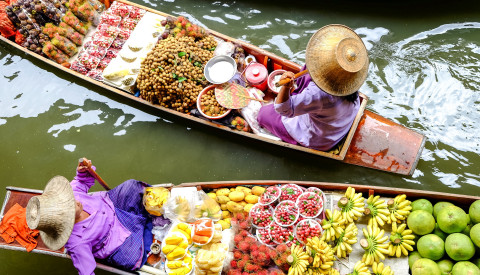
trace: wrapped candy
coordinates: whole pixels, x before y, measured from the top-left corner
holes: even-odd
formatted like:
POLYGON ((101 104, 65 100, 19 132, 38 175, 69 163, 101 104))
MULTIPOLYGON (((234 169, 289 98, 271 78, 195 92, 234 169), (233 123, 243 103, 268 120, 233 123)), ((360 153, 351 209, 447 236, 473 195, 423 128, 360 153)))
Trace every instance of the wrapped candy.
POLYGON ((86 52, 84 52, 78 56, 78 62, 87 69, 90 70, 91 70, 96 68, 100 61, 100 59, 93 56, 92 56, 86 52))
POLYGON ((132 30, 136 27, 137 23, 138 22, 134 19, 130 18, 124 18, 120 23, 120 27, 123 29, 127 29, 132 30))
POLYGON ((50 42, 46 42, 42 49, 42 52, 48 57, 56 62, 60 64, 63 64, 68 63, 68 57, 53 45, 54 44, 50 42))
POLYGON ((86 21, 90 22, 95 26, 99 25, 100 14, 88 3, 90 2, 84 2, 83 4, 79 6, 77 11, 79 19, 80 18, 81 18, 86 21))
POLYGON ((105 9, 105 5, 101 2, 97 0, 87 0, 90 5, 99 13, 102 13, 105 9))
POLYGON ((104 57, 99 63, 97 67, 97 69, 99 69, 103 70, 107 67, 110 62, 111 62, 112 58, 108 57, 104 57))
POLYGON ((77 53, 77 48, 75 44, 67 38, 62 36, 58 34, 55 34, 51 41, 52 44, 61 50, 70 57, 71 57, 77 53))
POLYGON ((94 44, 86 48, 86 52, 92 56, 102 59, 105 55, 107 51, 107 49, 103 47, 94 44))
POLYGON ((120 28, 103 23, 97 27, 97 32, 104 36, 112 37, 116 38, 120 31, 120 28))
POLYGON ((111 59, 115 58, 118 54, 118 53, 120 50, 121 49, 109 48, 106 53, 105 58, 107 58, 107 57, 111 59))
POLYGON ((102 14, 100 17, 100 24, 105 24, 113 26, 118 26, 122 19, 122 17, 111 13, 107 11, 107 12, 102 13, 102 14))
POLYGON ((114 2, 113 2, 109 9, 110 12, 123 18, 125 18, 129 16, 131 6, 116 1, 114 2))
POLYGON ((97 68, 93 70, 91 70, 85 75, 87 76, 94 79, 99 81, 103 81, 102 72, 104 71, 101 69, 97 68))
POLYGON ((79 61, 73 61, 70 68, 71 69, 84 75, 87 75, 89 71, 89 70, 82 65, 81 65, 79 61))
POLYGON ((146 12, 146 10, 133 6, 130 9, 129 18, 140 20, 146 12))
POLYGON ((115 39, 115 37, 111 37, 102 35, 100 32, 96 32, 93 36, 92 39, 92 43, 99 46, 106 48, 109 48, 112 43, 115 39))
POLYGON ((67 11, 65 15, 62 17, 62 21, 69 25, 70 26, 83 35, 84 35, 87 33, 90 26, 90 23, 85 23, 80 21, 71 11, 67 11))
POLYGON ((118 38, 125 40, 127 40, 130 36, 132 31, 128 29, 119 29, 118 36, 118 38))
POLYGON ((112 48, 118 49, 122 49, 123 45, 125 44, 126 40, 120 38, 116 38, 118 39, 115 39, 111 45, 112 48))

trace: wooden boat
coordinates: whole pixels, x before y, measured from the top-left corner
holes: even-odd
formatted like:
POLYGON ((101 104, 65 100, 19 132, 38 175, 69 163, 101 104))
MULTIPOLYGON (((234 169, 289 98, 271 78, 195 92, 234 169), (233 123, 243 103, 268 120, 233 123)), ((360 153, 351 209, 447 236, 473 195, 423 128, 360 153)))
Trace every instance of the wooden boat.
MULTIPOLYGON (((258 185, 265 186, 292 183, 305 187, 317 187, 327 194, 330 193, 344 193, 349 186, 354 187, 356 192, 361 192, 365 197, 373 194, 392 198, 399 194, 406 194, 408 199, 412 201, 418 198, 424 198, 429 200, 433 203, 440 201, 448 201, 466 209, 473 202, 480 199, 479 196, 462 195, 447 193, 426 191, 422 190, 407 189, 361 185, 355 185, 336 183, 301 181, 278 181, 271 180, 267 181, 227 181, 182 183, 177 187, 195 187, 198 189, 208 190, 216 188, 229 188, 241 185, 244 186, 253 186, 258 185)), ((6 187, 7 191, 0 213, 0 220, 9 209, 17 203, 25 208, 31 196, 41 195, 42 191, 15 187, 6 187)), ((54 251, 50 250, 45 246, 40 237, 38 237, 38 245, 32 252, 58 257, 69 258, 64 249, 54 251)), ((0 237, 0 248, 5 249, 21 251, 27 251, 22 246, 15 241, 12 243, 8 244, 0 237)), ((127 272, 113 267, 97 263, 98 268, 117 274, 137 274, 135 273, 127 272)), ((172 187, 171 183, 159 186, 172 187)))
MULTIPOLYGON (((266 143, 332 159, 338 160, 342 162, 375 169, 405 175, 412 175, 420 158, 426 140, 425 136, 365 109, 368 98, 364 94, 360 94, 362 101, 360 109, 347 136, 340 144, 338 153, 320 151, 286 143, 251 133, 234 130, 226 126, 188 114, 181 113, 149 102, 117 88, 85 76, 30 51, 5 38, 0 36, 0 40, 48 64, 104 89, 165 113, 197 123, 209 126, 213 129, 217 129, 245 137, 253 141, 266 143)), ((297 64, 250 44, 211 30, 211 34, 226 41, 230 41, 241 45, 247 54, 253 55, 259 62, 270 58, 277 67, 296 73, 300 71, 301 66, 297 64)), ((124 3, 138 7, 165 17, 170 15, 124 0, 116 0, 124 3)))

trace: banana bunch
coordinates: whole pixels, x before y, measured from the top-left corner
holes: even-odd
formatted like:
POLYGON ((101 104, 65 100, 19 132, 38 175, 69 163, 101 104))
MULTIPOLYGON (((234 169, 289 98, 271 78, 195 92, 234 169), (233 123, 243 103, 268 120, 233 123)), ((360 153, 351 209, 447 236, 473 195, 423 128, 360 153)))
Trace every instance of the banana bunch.
POLYGON ((370 222, 367 227, 368 228, 363 228, 364 239, 360 240, 360 245, 366 250, 361 260, 367 265, 371 265, 375 262, 386 259, 384 254, 388 254, 388 245, 390 244, 386 243, 389 237, 384 235, 384 230, 379 228, 378 226, 373 224, 373 222, 370 222))
POLYGON ((358 218, 362 216, 365 210, 364 198, 361 193, 355 193, 355 189, 349 186, 345 192, 345 196, 341 198, 338 202, 338 206, 341 210, 342 217, 347 223, 351 223, 358 219, 358 218))
POLYGON ((355 265, 353 269, 353 272, 348 275, 371 275, 368 268, 363 261, 358 261, 355 265))
POLYGON ((288 257, 287 260, 290 265, 290 267, 288 271, 288 275, 297 275, 304 274, 307 268, 309 256, 305 252, 301 246, 294 244, 291 247, 291 253, 288 257))
POLYGON ((328 271, 323 271, 319 268, 310 267, 306 269, 305 275, 340 275, 339 271, 337 270, 338 269, 332 268, 328 271))
POLYGON ((358 230, 355 224, 354 223, 350 223, 345 229, 345 231, 334 241, 335 245, 333 249, 335 254, 339 258, 345 258, 353 249, 351 245, 355 244, 357 242, 357 238, 358 230))
POLYGON ((333 241, 337 238, 342 234, 343 234, 345 226, 345 221, 342 216, 341 212, 337 210, 334 210, 333 213, 330 209, 326 209, 325 212, 325 218, 322 222, 322 227, 324 231, 324 233, 321 238, 321 240, 326 241, 333 241))
POLYGON ((401 221, 405 220, 408 216, 409 215, 412 208, 410 204, 412 203, 408 200, 406 200, 406 195, 404 194, 400 194, 402 195, 397 195, 394 199, 390 199, 387 203, 388 208, 390 213, 387 220, 387 223, 391 224, 393 222, 401 223, 401 221))
POLYGON ((388 219, 388 217, 390 214, 384 199, 380 200, 380 196, 375 196, 371 195, 367 200, 367 206, 366 206, 364 214, 370 217, 373 221, 375 223, 382 227, 388 219))
POLYGON ((407 224, 403 223, 397 227, 397 223, 393 222, 392 225, 392 232, 390 238, 390 242, 388 248, 388 255, 391 256, 401 257, 403 253, 403 255, 408 256, 409 251, 413 251, 412 245, 415 245, 414 239, 415 237, 410 229, 406 229, 406 225, 407 224))
POLYGON ((390 268, 389 266, 385 266, 384 263, 381 262, 379 263, 374 262, 372 266, 373 275, 394 275, 394 273, 390 268))
POLYGON ((327 274, 332 267, 335 259, 333 250, 331 246, 324 241, 317 237, 312 238, 308 238, 306 243, 307 247, 308 254, 313 258, 312 267, 321 269, 319 270, 323 274, 327 274))

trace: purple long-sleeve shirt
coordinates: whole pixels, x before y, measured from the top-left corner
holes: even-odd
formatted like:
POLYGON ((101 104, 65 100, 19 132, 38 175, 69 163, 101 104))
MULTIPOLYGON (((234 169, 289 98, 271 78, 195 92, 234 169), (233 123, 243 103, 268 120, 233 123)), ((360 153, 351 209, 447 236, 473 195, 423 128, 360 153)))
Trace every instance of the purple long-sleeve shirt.
POLYGON ((279 104, 274 103, 274 108, 282 117, 282 122, 290 135, 293 138, 303 146, 323 151, 329 150, 337 144, 348 132, 358 111, 360 104, 359 98, 353 103, 346 100, 342 97, 330 95, 319 88, 311 79, 308 74, 298 79, 297 83, 297 88, 287 101, 279 104))
POLYGON ((125 240, 131 233, 121 224, 116 215, 113 203, 104 191, 91 194, 86 193, 94 185, 95 179, 87 172, 81 173, 77 171, 77 175, 71 183, 73 190, 75 199, 83 204, 83 210, 91 215, 88 218, 75 224, 71 235, 65 247, 80 275, 89 275, 94 274, 94 270, 96 266, 95 258, 104 259, 115 251, 125 240))

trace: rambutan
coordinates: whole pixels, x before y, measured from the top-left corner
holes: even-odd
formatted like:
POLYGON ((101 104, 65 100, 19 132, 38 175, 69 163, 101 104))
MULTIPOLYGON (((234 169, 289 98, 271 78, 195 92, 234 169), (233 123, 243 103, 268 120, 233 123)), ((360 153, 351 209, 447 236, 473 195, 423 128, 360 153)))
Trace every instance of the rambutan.
POLYGON ((238 267, 237 262, 236 260, 231 260, 230 264, 231 268, 236 269, 238 267))
POLYGON ((237 267, 241 270, 243 270, 246 265, 248 262, 247 260, 243 260, 243 259, 237 262, 237 267))
POLYGON ((241 242, 237 245, 238 249, 244 252, 248 252, 250 247, 250 244, 248 242, 242 241, 244 242, 241 242))
POLYGON ((257 272, 257 275, 268 275, 268 271, 266 270, 261 270, 257 272))
POLYGON ((259 257, 259 253, 260 254, 258 250, 253 249, 253 246, 255 245, 251 245, 250 247, 251 253, 250 253, 253 260, 255 261, 255 259, 259 257))
POLYGON ((278 245, 276 248, 276 249, 279 253, 283 253, 288 250, 288 247, 284 244, 280 244, 282 245, 278 245))
POLYGON ((242 256, 242 260, 249 261, 251 259, 249 255, 247 254, 246 254, 242 256))
POLYGON ((263 244, 259 246, 258 249, 260 252, 267 253, 270 249, 265 245, 263 244))
POLYGON ((255 241, 251 243, 250 248, 251 251, 257 251, 258 253, 258 245, 256 241, 255 239, 255 241))
POLYGON ((239 235, 235 235, 234 240, 235 244, 237 244, 241 242, 244 238, 243 236, 239 235))
POLYGON ((239 227, 243 229, 247 229, 250 228, 250 223, 246 221, 243 221, 239 222, 239 227))
POLYGON ((268 265, 270 261, 270 257, 268 256, 269 255, 263 252, 259 252, 259 254, 257 258, 259 263, 261 263, 263 265, 268 265))
POLYGON ((240 236, 245 237, 249 235, 249 232, 245 230, 241 230, 239 233, 240 236))
POLYGON ((226 274, 229 275, 242 275, 242 271, 237 269, 232 269, 226 274))
POLYGON ((236 258, 237 260, 242 258, 243 254, 244 253, 240 253, 242 252, 238 250, 235 250, 233 254, 235 260, 236 258))
POLYGON ((276 259, 278 256, 277 252, 274 250, 272 249, 268 251, 268 255, 273 259, 276 259))
POLYGON ((247 263, 244 269, 246 271, 252 273, 257 271, 261 268, 259 266, 254 264, 248 263, 247 263))

